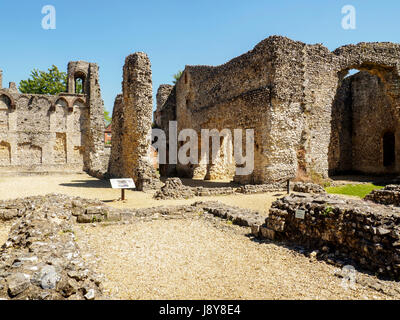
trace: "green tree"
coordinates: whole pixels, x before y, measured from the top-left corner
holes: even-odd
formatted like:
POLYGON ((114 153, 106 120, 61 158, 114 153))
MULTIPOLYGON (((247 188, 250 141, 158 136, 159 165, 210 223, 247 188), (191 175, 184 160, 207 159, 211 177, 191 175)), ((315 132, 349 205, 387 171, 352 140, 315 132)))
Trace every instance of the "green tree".
POLYGON ((175 74, 173 75, 174 81, 173 79, 173 84, 176 84, 177 82, 181 77, 183 73, 184 72, 180 70, 175 74))
POLYGON ((109 110, 108 112, 105 108, 104 111, 104 117, 106 126, 107 126, 111 123, 112 119, 112 117, 110 115, 109 110))
MULTIPOLYGON (((67 73, 60 71, 57 66, 53 65, 48 71, 42 71, 35 69, 32 71, 29 79, 20 81, 19 88, 20 93, 36 94, 41 94, 56 95, 63 92, 66 92, 67 88, 67 73)), ((79 94, 83 93, 83 85, 81 79, 77 79, 76 84, 76 93, 79 94)))
POLYGON ((31 72, 30 79, 20 81, 19 88, 20 93, 38 94, 43 94, 54 95, 58 94, 62 92, 66 92, 67 74, 64 72, 59 71, 58 67, 54 65, 46 71, 42 71, 35 69, 31 72))

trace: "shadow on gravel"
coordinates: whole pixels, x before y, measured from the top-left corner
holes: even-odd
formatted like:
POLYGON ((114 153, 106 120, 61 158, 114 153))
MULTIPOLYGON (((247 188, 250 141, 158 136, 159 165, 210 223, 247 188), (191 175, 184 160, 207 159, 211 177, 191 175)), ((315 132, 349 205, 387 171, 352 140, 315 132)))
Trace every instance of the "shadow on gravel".
POLYGON ((309 249, 287 241, 282 241, 262 240, 255 237, 250 233, 245 236, 252 241, 259 244, 272 244, 288 249, 304 256, 310 259, 315 259, 315 261, 322 261, 326 263, 334 266, 341 270, 345 266, 353 266, 357 272, 366 276, 375 277, 382 281, 392 282, 396 281, 388 277, 377 275, 372 272, 368 270, 363 269, 359 264, 350 258, 343 256, 339 256, 332 252, 328 251, 314 258, 311 257, 311 254, 317 249, 309 249))
POLYGON ((75 180, 70 183, 64 183, 58 184, 61 186, 69 187, 82 188, 111 188, 111 186, 109 180, 102 180, 98 179, 100 180, 75 180))

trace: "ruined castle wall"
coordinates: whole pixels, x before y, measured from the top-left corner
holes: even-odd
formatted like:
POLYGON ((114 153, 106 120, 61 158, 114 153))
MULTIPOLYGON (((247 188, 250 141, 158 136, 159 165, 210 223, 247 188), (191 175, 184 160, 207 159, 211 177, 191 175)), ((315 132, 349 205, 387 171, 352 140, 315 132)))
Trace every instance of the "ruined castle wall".
POLYGON ((352 81, 353 77, 348 77, 343 80, 337 91, 336 96, 332 105, 331 139, 330 142, 328 159, 329 167, 329 173, 330 175, 351 173, 352 169, 352 149, 353 145, 352 141, 353 137, 353 123, 352 100, 352 81))
MULTIPOLYGON (((333 118, 332 129, 332 138, 331 145, 335 147, 330 152, 330 169, 339 172, 353 171, 358 172, 375 174, 395 172, 399 169, 395 166, 391 167, 384 167, 383 144, 383 137, 385 133, 389 131, 395 133, 397 141, 400 137, 396 129, 398 121, 398 116, 392 105, 392 101, 387 93, 387 87, 379 77, 368 72, 362 71, 350 77, 346 78, 339 90, 332 109, 333 118)), ((397 158, 400 156, 398 143, 396 149, 397 158)))
MULTIPOLYGON (((396 128, 398 127, 398 119, 396 116, 390 100, 386 95, 384 86, 379 77, 367 74, 359 74, 355 75, 352 83, 353 108, 353 128, 352 169, 355 171, 360 171, 364 173, 376 173, 395 172, 397 168, 385 168, 383 161, 383 136, 387 131, 396 132, 398 142, 400 133, 396 128)), ((397 149, 398 156, 400 156, 399 143, 397 149)))
POLYGON ((72 95, 75 91, 75 83, 78 78, 82 79, 83 83, 83 92, 87 97, 87 102, 89 113, 89 121, 84 151, 85 165, 85 169, 92 175, 100 177, 107 171, 108 159, 104 151, 104 132, 105 128, 104 117, 104 103, 101 97, 101 92, 99 82, 99 69, 97 64, 83 61, 77 61, 75 62, 70 62, 68 66, 68 92, 72 95))
POLYGON ((303 101, 304 89, 304 74, 305 70, 304 57, 307 47, 302 43, 289 40, 289 39, 278 37, 273 39, 274 53, 275 58, 273 63, 275 70, 275 74, 272 93, 271 106, 271 113, 267 120, 269 124, 271 134, 264 144, 267 151, 263 154, 266 165, 262 171, 263 182, 270 181, 279 181, 286 180, 295 176, 298 165, 297 160, 297 153, 300 148, 300 144, 302 136, 302 132, 305 125, 305 117, 303 101))
MULTIPOLYGON (((160 118, 160 127, 166 135, 166 143, 167 163, 169 158, 169 125, 171 121, 176 121, 176 87, 172 86, 164 85, 166 89, 164 90, 164 94, 161 100, 157 99, 157 109, 159 106, 160 118), (169 90, 169 94, 166 98, 165 95, 169 90)), ((168 164, 160 164, 159 166, 160 174, 163 176, 176 176, 176 164, 168 164)))
MULTIPOLYGON (((8 89, 0 89, 0 173, 10 172, 80 172, 84 170, 91 172, 99 172, 104 164, 102 156, 104 131, 104 124, 103 105, 101 100, 98 82, 97 65, 80 62, 79 65, 88 64, 84 67, 90 66, 86 73, 90 81, 84 94, 64 93, 55 96, 32 94, 20 94, 13 85, 8 89)), ((69 66, 69 78, 74 77, 69 66)))
MULTIPOLYGON (((400 45, 386 43, 364 43, 342 47, 332 52, 320 44, 309 45, 282 37, 274 36, 260 42, 253 50, 218 67, 202 66, 187 66, 176 86, 176 118, 178 122, 178 131, 187 128, 193 128, 200 133, 201 129, 215 129, 230 128, 255 129, 255 169, 252 175, 247 177, 234 177, 240 183, 264 183, 293 179, 303 171, 306 175, 327 177, 331 168, 342 170, 355 167, 369 173, 376 163, 366 165, 361 159, 365 154, 356 148, 348 156, 354 140, 356 144, 361 147, 362 136, 368 136, 366 150, 377 144, 373 132, 366 130, 368 121, 379 118, 378 122, 386 127, 393 127, 392 115, 387 114, 383 115, 379 107, 369 110, 375 114, 366 116, 362 110, 367 110, 363 93, 355 94, 351 92, 352 98, 359 100, 354 105, 362 117, 355 123, 349 119, 348 114, 339 115, 332 111, 338 109, 346 110, 348 104, 349 88, 341 87, 344 77, 350 69, 355 68, 377 76, 381 79, 392 110, 400 110, 400 45), (354 137, 354 132, 349 133, 354 123, 357 127, 357 132, 361 134, 359 139, 354 137), (355 151, 356 155, 350 165, 349 158, 355 151)), ((199 178, 230 178, 228 171, 221 161, 215 165, 186 166, 178 165, 178 173, 199 178)))
MULTIPOLYGON (((219 67, 187 67, 177 85, 177 108, 178 130, 189 128, 195 129, 200 137, 200 129, 230 129, 232 133, 234 129, 255 129, 255 172, 249 176, 237 176, 234 180, 244 182, 262 182, 262 168, 266 165, 261 154, 267 152, 265 148, 269 133, 267 117, 270 109, 270 88, 273 81, 274 71, 272 65, 273 53, 269 43, 262 43, 253 50, 219 67)), ((178 171, 187 175, 193 175, 197 178, 220 179, 233 178, 234 172, 233 167, 220 159, 213 165, 194 167, 178 165, 178 171)), ((243 133, 243 144, 246 138, 243 133)))
POLYGON ((123 98, 122 94, 118 94, 116 98, 114 104, 112 118, 112 123, 111 127, 112 133, 112 143, 111 152, 108 171, 112 176, 121 177, 123 176, 122 167, 122 143, 124 132, 124 125, 123 102, 123 98))
POLYGON ((153 115, 153 121, 157 127, 161 128, 161 119, 162 115, 161 114, 162 110, 170 95, 175 86, 172 85, 164 84, 160 85, 160 86, 157 91, 156 99, 157 107, 156 105, 156 110, 153 115))
MULTIPOLYGON (((10 94, 6 88, 0 92, 0 112, 1 116, 0 135, 1 152, 0 159, 0 172, 20 172, 31 171, 35 172, 52 171, 71 171, 76 172, 84 170, 84 163, 81 151, 84 146, 86 132, 80 129, 88 126, 88 108, 84 103, 76 102, 77 97, 65 95, 56 96, 20 94, 16 93, 10 94), (9 94, 15 103, 15 108, 10 107, 9 94)), ((79 96, 79 100, 85 98, 79 96)))
POLYGON ((123 80, 122 84, 123 90, 123 102, 118 102, 120 115, 115 121, 112 126, 113 130, 121 125, 119 118, 123 118, 122 123, 121 134, 113 135, 112 153, 113 161, 110 165, 110 174, 113 176, 127 178, 133 178, 138 190, 146 190, 158 187, 159 183, 158 175, 152 165, 151 154, 151 132, 153 103, 152 92, 152 75, 150 61, 145 53, 140 52, 131 55, 126 58, 123 70, 123 80), (118 140, 114 147, 114 139, 118 140), (115 169, 116 165, 121 168, 115 169))

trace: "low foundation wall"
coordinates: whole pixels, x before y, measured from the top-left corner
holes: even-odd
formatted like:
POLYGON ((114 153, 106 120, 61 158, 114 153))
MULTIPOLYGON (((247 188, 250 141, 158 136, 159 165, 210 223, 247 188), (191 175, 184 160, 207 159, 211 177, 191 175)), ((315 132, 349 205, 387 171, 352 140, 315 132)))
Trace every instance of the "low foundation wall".
POLYGON ((400 209, 376 204, 360 200, 345 200, 336 196, 324 195, 314 195, 291 195, 278 200, 273 203, 265 224, 255 231, 256 235, 262 238, 289 240, 308 248, 325 250, 349 257, 363 268, 384 275, 400 279, 400 209))
POLYGON ((375 190, 365 197, 365 200, 368 200, 377 203, 381 204, 388 205, 400 206, 400 185, 389 185, 384 188, 385 189, 379 190, 375 190))

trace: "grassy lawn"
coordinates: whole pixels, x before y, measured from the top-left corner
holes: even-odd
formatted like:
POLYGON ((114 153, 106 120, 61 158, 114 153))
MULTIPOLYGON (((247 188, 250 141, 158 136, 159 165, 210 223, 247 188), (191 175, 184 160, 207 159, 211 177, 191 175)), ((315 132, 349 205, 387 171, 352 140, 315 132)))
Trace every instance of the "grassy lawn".
POLYGON ((352 184, 336 187, 330 187, 326 188, 326 192, 333 194, 341 194, 345 195, 356 196, 362 198, 363 198, 372 191, 375 190, 384 188, 385 187, 375 185, 370 183, 371 184, 358 184, 354 185, 352 184))

